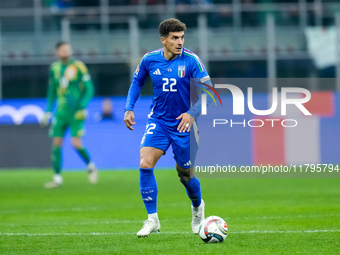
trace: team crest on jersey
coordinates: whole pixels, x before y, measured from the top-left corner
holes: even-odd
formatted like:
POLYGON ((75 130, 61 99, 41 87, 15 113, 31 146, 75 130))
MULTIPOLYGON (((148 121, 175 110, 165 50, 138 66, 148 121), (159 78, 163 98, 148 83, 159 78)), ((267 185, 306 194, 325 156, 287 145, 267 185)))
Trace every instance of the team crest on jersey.
POLYGON ((64 90, 68 87, 69 83, 69 80, 64 76, 59 79, 60 88, 64 89, 63 90, 64 93, 66 91, 64 90))
POLYGON ((65 71, 64 75, 69 81, 74 80, 76 75, 77 71, 76 67, 72 65, 70 65, 70 67, 69 65, 65 71))
POLYGON ((185 76, 185 66, 178 66, 178 75, 181 79, 182 78, 185 76))

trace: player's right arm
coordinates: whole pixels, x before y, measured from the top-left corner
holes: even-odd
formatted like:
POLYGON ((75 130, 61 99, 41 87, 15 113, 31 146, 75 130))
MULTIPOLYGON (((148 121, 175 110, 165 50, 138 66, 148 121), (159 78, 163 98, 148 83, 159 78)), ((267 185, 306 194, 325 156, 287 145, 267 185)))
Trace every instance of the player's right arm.
POLYGON ((42 120, 41 121, 41 125, 43 126, 47 126, 52 115, 52 111, 53 105, 55 101, 56 97, 56 88, 53 69, 51 66, 49 76, 49 80, 47 96, 47 104, 45 114, 42 120))
POLYGON ((124 118, 124 122, 128 129, 133 130, 135 129, 131 126, 135 124, 134 119, 135 118, 134 115, 133 111, 125 111, 124 118))
POLYGON ((148 75, 149 75, 148 70, 148 66, 147 62, 146 55, 145 55, 137 67, 128 93, 126 105, 124 111, 125 111, 124 118, 124 122, 128 129, 133 130, 135 129, 131 126, 135 124, 134 119, 135 117, 133 111, 135 104, 139 97, 141 90, 145 83, 145 81, 148 75))

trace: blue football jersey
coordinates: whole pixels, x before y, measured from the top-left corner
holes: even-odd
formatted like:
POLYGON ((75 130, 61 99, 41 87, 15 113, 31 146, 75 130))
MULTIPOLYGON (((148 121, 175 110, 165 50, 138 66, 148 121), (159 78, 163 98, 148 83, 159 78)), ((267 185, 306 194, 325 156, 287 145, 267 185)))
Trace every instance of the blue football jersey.
MULTIPOLYGON (((138 66, 135 72, 129 91, 125 111, 133 110, 135 103, 139 97, 140 91, 145 82, 146 78, 150 76, 153 83, 153 101, 150 110, 149 118, 155 118, 164 125, 175 130, 180 121, 175 118, 186 112, 190 114, 190 109, 199 99, 198 95, 190 98, 190 94, 191 78, 195 78, 208 80, 209 76, 201 60, 197 55, 185 48, 184 47, 181 54, 172 60, 167 60, 164 56, 163 49, 158 49, 145 54, 138 66)), ((191 113, 192 116, 197 115, 191 113)))

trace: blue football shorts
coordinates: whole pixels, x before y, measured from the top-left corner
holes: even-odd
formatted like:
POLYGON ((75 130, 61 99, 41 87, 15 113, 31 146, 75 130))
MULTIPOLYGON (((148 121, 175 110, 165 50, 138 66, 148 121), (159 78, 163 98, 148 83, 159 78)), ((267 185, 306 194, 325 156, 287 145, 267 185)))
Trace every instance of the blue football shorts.
POLYGON ((152 118, 149 118, 146 127, 145 132, 142 138, 140 148, 145 147, 153 147, 162 150, 165 154, 171 144, 176 163, 182 168, 186 169, 191 168, 194 164, 198 148, 198 143, 196 141, 193 129, 191 129, 190 134, 181 134, 169 129, 158 121, 152 118))

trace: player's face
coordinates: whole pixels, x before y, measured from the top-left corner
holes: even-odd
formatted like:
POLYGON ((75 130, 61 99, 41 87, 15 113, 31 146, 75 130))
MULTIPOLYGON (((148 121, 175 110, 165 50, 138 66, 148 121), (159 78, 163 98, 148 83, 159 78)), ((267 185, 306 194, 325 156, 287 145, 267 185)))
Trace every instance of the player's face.
POLYGON ((164 46, 166 51, 167 51, 171 54, 176 56, 181 54, 184 42, 184 31, 180 31, 182 32, 170 32, 168 36, 166 38, 162 37, 161 38, 162 43, 164 46))
POLYGON ((72 50, 70 45, 69 44, 65 44, 61 46, 57 49, 56 54, 58 58, 62 61, 66 61, 67 60, 71 57, 72 53, 72 50))

